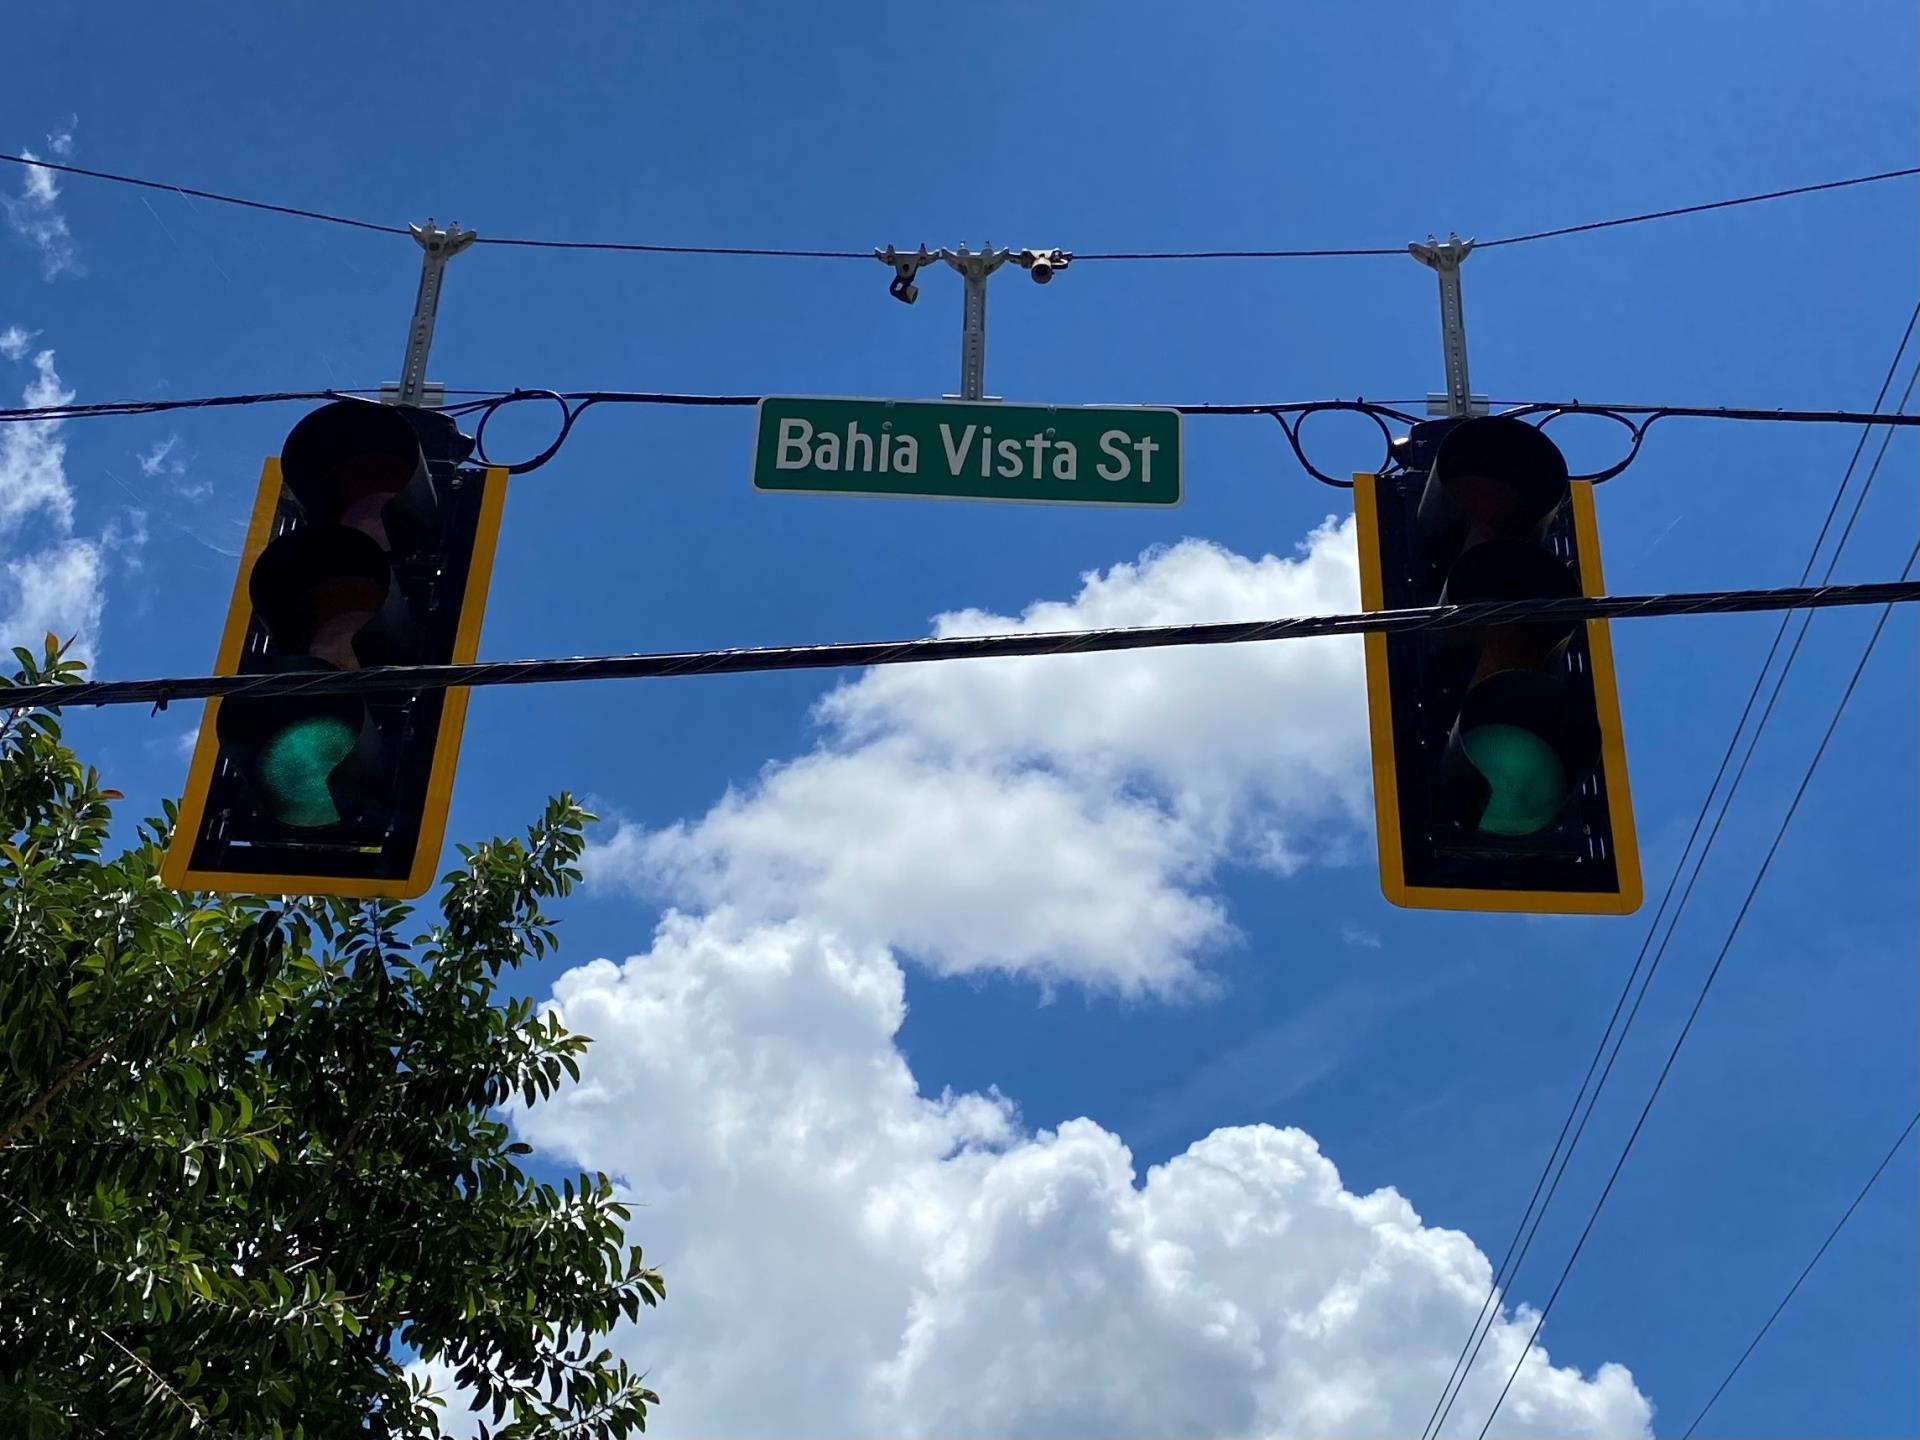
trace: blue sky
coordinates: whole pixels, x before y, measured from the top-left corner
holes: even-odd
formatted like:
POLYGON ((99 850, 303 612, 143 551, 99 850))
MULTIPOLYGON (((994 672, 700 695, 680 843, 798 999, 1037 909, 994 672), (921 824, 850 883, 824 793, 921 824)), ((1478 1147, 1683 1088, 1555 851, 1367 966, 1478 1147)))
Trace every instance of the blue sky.
MULTIPOLYGON (((1365 782, 1351 652, 1316 661, 1228 654, 1201 666, 855 688, 832 720, 811 708, 842 681, 816 674, 486 691, 472 705, 450 833, 465 838, 517 829, 563 786, 606 814, 596 884, 565 911, 561 957, 523 982, 583 1015, 741 1048, 701 1095, 748 1082, 792 1018, 857 973, 905 979, 906 1021, 847 1040, 908 1068, 921 1096, 1008 1096, 1025 1137, 1084 1117, 1128 1147, 1139 1178, 1220 1127, 1298 1127, 1358 1197, 1391 1185, 1419 1214, 1499 1257, 1638 945, 1776 622, 1757 616, 1623 622, 1613 629, 1650 906, 1636 919, 1554 920, 1397 912, 1381 900, 1353 785, 1365 782), (661 974, 760 975, 743 956, 803 930, 819 955, 880 954, 767 1012, 733 994, 719 1029, 669 1022, 628 993, 661 974), (806 847, 856 840, 877 825, 902 874, 821 876, 806 847), (1078 934, 1080 912, 1125 916, 1135 872, 1155 903, 1132 938, 1078 934), (985 848, 1013 886, 997 906, 952 879, 985 848), (652 938, 667 904, 710 928, 677 950, 652 938), (887 828, 954 806, 951 838, 887 828), (1071 893, 1050 888, 1074 855, 1106 870, 1071 893), (571 967, 650 954, 626 981, 571 967)), ((1451 229, 1481 238, 1901 166, 1912 157, 1914 16, 1886 7, 1543 7, 1220 6, 1194 17, 1136 4, 979 9, 658 5, 396 22, 376 9, 20 12, 0 140, 14 152, 69 135, 73 162, 397 223, 434 216, 493 234, 842 249, 988 242, 1087 250, 1394 245, 1451 229)), ((608 408, 587 416, 558 460, 513 484, 481 653, 496 657, 917 635, 954 610, 1227 618, 1207 607, 1340 599, 1352 541, 1316 529, 1348 503, 1300 474, 1270 420, 1190 420, 1186 503, 1173 513, 754 495, 746 412, 608 408)), ((1556 1365, 1626 1365, 1661 1434, 1683 1428, 1914 1107, 1915 629, 1909 614, 1891 626, 1544 1337, 1556 1365)), ((1502 398, 1865 408, 1914 302, 1911 181, 1476 254, 1464 271, 1474 387, 1502 398)), ((408 242, 70 179, 42 204, 7 173, 0 325, 29 332, 0 374, 19 393, 42 351, 80 401, 376 384, 395 377, 418 269, 408 242)), ((431 372, 448 385, 930 397, 955 387, 958 278, 930 271, 911 310, 889 300, 878 264, 478 250, 453 261, 431 372)), ((987 388, 1009 400, 1072 403, 1420 396, 1441 384, 1432 275, 1408 258, 1248 264, 1079 264, 1042 291, 1011 270, 993 281, 987 388)), ((91 546, 60 602, 97 612, 102 675, 199 673, 210 662, 258 469, 299 412, 264 408, 71 424, 60 432, 71 529, 49 507, 0 541, 21 565, 91 546)), ((1793 583, 1856 436, 1837 429, 1669 421, 1598 501, 1609 586, 1619 592, 1793 583)), ((1887 1435, 1916 1429, 1915 1164, 1899 1158, 1704 1429, 1721 1434, 1887 1435)), ((1514 1297, 1541 1302, 1715 951, 1873 621, 1855 611, 1820 616, 1514 1297)), ((675 1301, 627 1344, 666 1375, 662 1434, 721 1417, 725 1357, 688 1366, 705 1282, 748 1261, 661 1210, 675 1301)), ((76 716, 71 733, 140 810, 179 790, 191 714, 76 716)), ((1896 440, 1835 574, 1848 581, 1895 575, 1917 530, 1911 434, 1896 440)), ((626 1123, 583 1104, 533 1132, 556 1160, 641 1157, 675 1122, 631 1118, 670 1096, 634 1069, 626 1123)), ((944 1279, 927 1305, 930 1350, 892 1380, 909 1402, 976 1353, 985 1298, 944 1279)), ((1425 1311, 1338 1352, 1362 1390, 1423 1344, 1452 1358, 1458 1323, 1425 1311)), ((1332 419, 1308 433, 1323 469, 1367 468, 1372 427, 1332 419)), ((684 1184, 751 1187, 680 1128, 684 1184)), ((1577 469, 1610 454, 1611 434, 1575 423, 1560 432, 1577 469)), ((1001 1434, 1047 1427, 1038 1400, 977 1421, 1001 1434)), ((798 1086, 835 1073, 832 1048, 791 1050, 798 1086)), ((545 444, 536 418, 501 417, 497 448, 545 444)), ((844 1324, 885 1338, 885 1297, 844 1324)), ((770 1209, 805 1247, 808 1206, 770 1209)))

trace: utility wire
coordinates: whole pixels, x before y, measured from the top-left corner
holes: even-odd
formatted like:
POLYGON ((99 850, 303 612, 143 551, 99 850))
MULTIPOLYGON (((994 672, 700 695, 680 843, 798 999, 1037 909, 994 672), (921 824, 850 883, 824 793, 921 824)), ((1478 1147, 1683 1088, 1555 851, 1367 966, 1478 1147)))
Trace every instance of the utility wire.
POLYGON ((1680 1440, 1690 1440, 1698 1427, 1759 1344, 1844 1227, 1920 1121, 1920 1113, 1916 1113, 1906 1124, 1900 1134, 1784 1295, 1683 1434, 1680 1440))
MULTIPOLYGON (((265 202, 179 184, 126 175, 21 155, 0 154, 0 160, 53 172, 197 198, 393 236, 410 236, 408 229, 312 209, 265 202)), ((1920 174, 1920 166, 1899 169, 1481 241, 1478 248, 1512 245, 1868 184, 1920 174)), ((601 252, 872 261, 874 251, 764 247, 682 245, 592 240, 567 240, 481 235, 475 244, 505 247, 601 252)), ((1370 247, 1075 253, 1075 261, 1258 260, 1405 256, 1406 245, 1370 247)))
MULTIPOLYGON (((1423 1436, 1437 1435, 1449 1416, 1498 1316, 1498 1296, 1503 1286, 1509 1288, 1528 1252, 1586 1127, 1649 987, 1714 842, 1760 736, 1771 714, 1787 672, 1783 669, 1730 788, 1722 798, 1720 809, 1705 845, 1696 859, 1693 871, 1663 939, 1656 951, 1622 1027, 1590 1096, 1587 1092, 1625 1005, 1644 964, 1688 859, 1734 755, 1791 619, 1790 613, 1783 615, 1720 761, 1664 892, 1627 977, 1558 1137, 1536 1184, 1531 1198, 1492 1282, 1479 1314, 1455 1363, 1455 1371, 1443 1389, 1423 1436), (1586 1101, 1585 1113, 1581 1113, 1582 1098, 1586 1101), (1537 1215, 1534 1210, 1536 1201, 1540 1205, 1537 1215), (1577 1127, 1573 1124, 1577 1114, 1579 1118, 1577 1127), (1484 1319, 1485 1330, 1479 1329, 1484 1319), (1573 1138, 1568 1142, 1569 1129, 1573 1138), (1567 1149, 1561 1154, 1563 1143, 1567 1149)), ((1807 584, 1871 433, 1871 426, 1862 430, 1804 565, 1800 583, 1807 584)), ((1874 400, 1873 410, 1877 411, 1885 399, 1920 318, 1920 304, 1911 315, 1874 400)), ((1845 541, 1872 485, 1886 450, 1884 443, 1855 499, 1854 509, 1840 543, 1829 563, 1823 580, 1830 579, 1845 541)), ((1904 410, 1907 396, 1903 394, 1899 409, 1904 410)), ((1797 640, 1792 653, 1798 654, 1797 640)), ((1786 664, 1791 667, 1792 655, 1786 664)))
POLYGON ((1895 582, 1805 588, 1532 599, 1270 620, 775 647, 446 664, 384 666, 342 671, 311 671, 0 687, 5 709, 168 703, 180 699, 359 695, 463 687, 873 666, 996 657, 1073 654, 1437 629, 1450 630, 1536 621, 1568 621, 1920 602, 1920 582, 1903 578, 1895 582))
MULTIPOLYGON (((1884 629, 1893 607, 1890 603, 1883 608, 1815 750, 1694 1001, 1628 1137, 1519 1356, 1477 1437, 1484 1440, 1534 1344, 1605 1204, 1686 1039, 1763 882, 1884 629)), ((1902 571, 1903 582, 1920 559, 1920 543, 1915 544, 1902 571)))

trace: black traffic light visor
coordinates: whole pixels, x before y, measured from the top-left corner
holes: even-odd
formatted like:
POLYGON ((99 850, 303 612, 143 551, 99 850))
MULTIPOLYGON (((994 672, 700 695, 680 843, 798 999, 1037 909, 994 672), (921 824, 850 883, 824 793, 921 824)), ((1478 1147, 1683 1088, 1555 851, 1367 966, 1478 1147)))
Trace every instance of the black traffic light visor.
POLYGON ((337 524, 292 529, 272 541, 256 560, 248 584, 250 602, 276 653, 315 656, 342 670, 416 659, 409 641, 409 607, 395 580, 386 552, 364 531, 337 524))
POLYGON ((1483 417, 1456 426, 1440 440, 1419 502, 1418 525, 1422 546, 1435 556, 1447 556, 1476 539, 1538 540, 1569 495, 1568 469, 1559 448, 1535 426, 1505 417, 1483 417))
MULTIPOLYGON (((1574 573, 1563 561, 1537 543, 1495 538, 1464 552, 1445 577, 1438 603, 1449 604, 1575 598, 1582 592, 1574 573)), ((1565 647, 1578 623, 1570 620, 1543 620, 1461 630, 1452 645, 1475 652, 1468 659, 1473 673, 1484 674, 1496 669, 1544 665, 1565 647)))
POLYGON ((397 408, 366 401, 343 399, 318 408, 296 424, 286 439, 281 458, 282 479, 306 518, 313 525, 340 524, 362 530, 397 558, 413 551, 434 532, 436 495, 414 426, 397 408))

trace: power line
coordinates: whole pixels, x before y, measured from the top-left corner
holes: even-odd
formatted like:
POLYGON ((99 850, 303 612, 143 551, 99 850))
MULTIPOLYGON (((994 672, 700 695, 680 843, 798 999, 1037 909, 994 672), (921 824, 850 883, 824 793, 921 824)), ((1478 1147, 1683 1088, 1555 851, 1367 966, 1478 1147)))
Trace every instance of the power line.
MULTIPOLYGON (((1694 1001, 1628 1137, 1517 1360, 1477 1437, 1484 1440, 1541 1330, 1597 1220, 1719 972, 1782 843, 1787 830, 1847 707, 1892 612, 1891 602, 1883 608, 1830 719, 1694 1001)), ((1903 582, 1920 559, 1920 544, 1916 544, 1902 570, 1903 582)))
POLYGON ((1916 1113, 1906 1124, 1902 1131, 1784 1295, 1683 1434, 1680 1440, 1690 1440, 1696 1430, 1823 1256, 1920 1121, 1920 1113, 1916 1113))
POLYGON ((1538 599, 1269 620, 870 642, 427 665, 24 686, 0 686, 6 709, 149 704, 196 698, 338 696, 466 687, 858 667, 1017 656, 1077 654, 1437 629, 1461 629, 1535 621, 1568 621, 1920 602, 1920 582, 1899 581, 1825 587, 1538 599))
MULTIPOLYGON (((1641 971, 1688 859, 1734 755, 1791 619, 1790 613, 1783 615, 1720 761, 1658 906, 1640 945, 1638 952, 1554 1145, 1502 1260, 1491 1281, 1487 1295, 1438 1400, 1421 1439, 1437 1434, 1448 1418, 1498 1316, 1497 1298, 1503 1285, 1510 1287, 1530 1248, 1595 1107, 1655 973, 1658 968, 1706 859, 1711 850, 1734 794, 1747 767, 1744 759, 1722 801, 1720 810, 1704 847, 1696 859, 1692 876, 1649 968, 1630 1010, 1590 1096, 1588 1090, 1608 1046, 1627 1000, 1641 971), (1581 1113, 1582 1098, 1586 1101, 1585 1113, 1581 1113)), ((1870 426, 1863 428, 1806 560, 1800 582, 1803 586, 1809 579, 1871 433, 1870 426)), ((1875 412, 1883 404, 1920 317, 1920 305, 1915 306, 1873 402, 1875 412)), ((1784 668, 1746 751, 1748 760, 1771 714, 1787 672, 1784 668)), ((1856 498, 1853 516, 1857 518, 1885 453, 1884 444, 1856 498)), ((1837 547, 1822 580, 1830 579, 1841 548, 1837 547)), ((1904 410, 1906 399, 1904 394, 1899 408, 1904 410)), ((1849 518, 1847 533, 1851 531, 1853 520, 1849 518)))
MULTIPOLYGON (((872 261, 874 251, 773 247, 688 245, 480 235, 475 244, 514 248, 701 256, 872 261)), ((0 154, 0 160, 53 172, 180 195, 393 236, 410 236, 408 229, 308 208, 266 202, 199 188, 20 155, 0 154)), ((1478 249, 1512 245, 1875 183, 1920 174, 1920 166, 1899 169, 1480 241, 1478 249)), ((1075 253, 1075 261, 1266 260, 1405 256, 1406 245, 1395 246, 1075 253)))

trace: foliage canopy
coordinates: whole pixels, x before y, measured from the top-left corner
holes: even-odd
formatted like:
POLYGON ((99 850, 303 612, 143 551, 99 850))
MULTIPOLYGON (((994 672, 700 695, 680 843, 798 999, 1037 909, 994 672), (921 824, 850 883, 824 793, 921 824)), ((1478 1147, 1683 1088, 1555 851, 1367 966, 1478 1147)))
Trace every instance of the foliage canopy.
MULTIPOLYGON (((106 854, 113 793, 63 744, 57 711, 7 712, 0 697, 0 1306, 0 1432, 23 1437, 425 1437, 439 1434, 438 1414, 407 1354, 452 1366, 493 1437, 619 1437, 641 1429, 656 1395, 595 1339, 665 1296, 661 1278, 624 1239, 628 1214, 601 1173, 546 1185, 525 1174, 498 1108, 512 1097, 532 1105, 573 1075, 586 1042, 525 1000, 496 998, 503 971, 549 953, 556 937, 542 906, 574 888, 588 814, 562 794, 524 837, 462 848, 429 924, 404 903, 174 894, 157 877, 174 810, 142 824, 126 851, 106 854)), ((42 658, 17 648, 18 684, 72 681, 81 669, 49 636, 42 658)))

